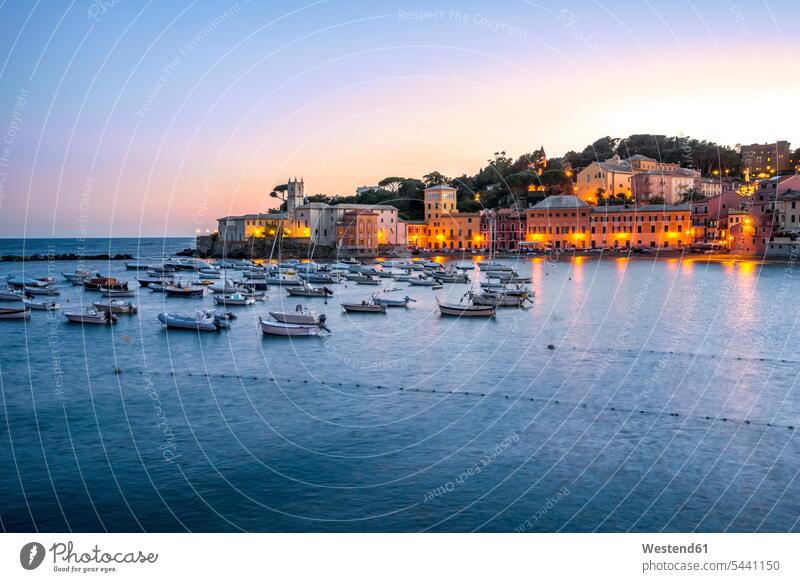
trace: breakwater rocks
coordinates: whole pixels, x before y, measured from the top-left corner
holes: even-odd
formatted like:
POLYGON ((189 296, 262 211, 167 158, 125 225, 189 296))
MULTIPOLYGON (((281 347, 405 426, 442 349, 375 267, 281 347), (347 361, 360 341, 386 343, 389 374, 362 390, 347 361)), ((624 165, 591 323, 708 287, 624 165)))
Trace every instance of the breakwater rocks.
POLYGON ((82 262, 89 261, 107 260, 112 261, 132 260, 134 257, 130 254, 121 254, 111 255, 107 254, 87 255, 79 255, 72 252, 67 254, 35 254, 26 256, 16 255, 6 255, 0 256, 0 262, 21 262, 50 261, 78 261, 82 262))

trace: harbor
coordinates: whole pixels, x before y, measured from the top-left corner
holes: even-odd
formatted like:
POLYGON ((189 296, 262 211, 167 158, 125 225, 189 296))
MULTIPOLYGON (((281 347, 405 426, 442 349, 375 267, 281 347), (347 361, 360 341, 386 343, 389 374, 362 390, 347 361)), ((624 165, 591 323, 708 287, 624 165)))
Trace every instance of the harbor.
POLYGON ((574 531, 792 530, 798 512, 794 464, 800 398, 784 389, 800 371, 794 326, 782 331, 777 322, 800 318, 796 304, 786 301, 785 268, 751 262, 705 263, 695 260, 562 255, 555 261, 543 256, 508 258, 463 256, 318 263, 318 270, 284 258, 280 274, 259 266, 146 255, 127 262, 41 263, 0 265, 2 280, 53 277, 58 296, 36 296, 36 301, 57 301, 59 309, 34 311, 25 320, 1 322, 3 397, 13 447, 3 447, 3 464, 25 459, 24 468, 0 481, 7 508, 0 513, 6 530, 239 531, 574 531), (493 289, 480 282, 528 290, 522 306, 489 306, 492 317, 443 316, 440 304, 473 305, 470 295, 493 289), (101 278, 133 296, 111 298, 64 279, 82 269, 101 278), (82 312, 100 303, 101 325, 68 322, 61 312, 82 312), (190 322, 212 310, 226 321, 222 329, 203 332, 190 322), (171 296, 157 287, 163 280, 204 291, 198 296, 171 296), (158 318, 161 313, 190 318, 188 329, 169 328, 158 318), (277 329, 314 329, 314 334, 264 333, 265 321, 277 329), (289 294, 303 288, 329 289, 318 297, 289 294), (383 307, 370 313, 343 308, 365 304, 383 307), (560 491, 558 502, 542 513, 542 504, 560 491), (164 271, 170 261, 187 268, 164 271), (410 278, 433 283, 412 285, 410 278))

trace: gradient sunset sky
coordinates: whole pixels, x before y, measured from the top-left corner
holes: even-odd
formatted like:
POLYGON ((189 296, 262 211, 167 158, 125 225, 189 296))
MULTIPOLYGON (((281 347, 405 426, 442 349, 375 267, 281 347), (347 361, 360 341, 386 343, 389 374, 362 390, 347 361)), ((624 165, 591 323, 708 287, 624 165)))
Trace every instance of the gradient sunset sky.
POLYGON ((646 133, 691 136, 729 145, 787 139, 800 148, 799 1, 717 1, 565 2, 496 1, 140 2, 125 0, 25 1, 0 1, 0 236, 77 236, 83 227, 93 237, 184 235, 215 228, 218 216, 261 211, 275 204, 266 194, 289 176, 305 177, 307 193, 348 194, 389 174, 416 178, 434 169, 448 175, 475 172, 498 149, 515 157, 543 145, 550 156, 581 148, 599 137, 646 133))

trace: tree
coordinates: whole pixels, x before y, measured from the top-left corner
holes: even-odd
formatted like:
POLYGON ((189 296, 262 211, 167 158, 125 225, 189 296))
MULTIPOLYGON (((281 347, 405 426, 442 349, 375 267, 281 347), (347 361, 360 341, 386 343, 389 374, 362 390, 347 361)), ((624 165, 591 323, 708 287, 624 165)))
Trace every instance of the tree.
POLYGON ((693 188, 681 193, 680 197, 681 203, 693 202, 696 201, 703 200, 704 196, 701 192, 693 188))
POLYGON ((661 205, 666 204, 666 200, 663 196, 658 195, 656 196, 649 197, 648 204, 656 204, 661 205))
POLYGON ((391 192, 397 192, 405 179, 401 177, 386 177, 378 182, 378 186, 382 188, 391 192))
POLYGON ((423 176, 423 181, 426 187, 430 187, 445 184, 449 182, 449 178, 437 171, 433 171, 423 176))

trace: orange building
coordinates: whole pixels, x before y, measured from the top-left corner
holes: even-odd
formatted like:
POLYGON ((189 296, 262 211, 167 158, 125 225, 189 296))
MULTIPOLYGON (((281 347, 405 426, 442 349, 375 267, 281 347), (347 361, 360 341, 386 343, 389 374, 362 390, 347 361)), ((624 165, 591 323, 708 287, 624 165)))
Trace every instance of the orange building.
POLYGON ((456 188, 446 185, 440 185, 425 189, 425 225, 409 225, 407 233, 408 242, 420 248, 435 249, 466 250, 483 248, 488 244, 481 230, 481 213, 460 213, 457 208, 456 188))
POLYGON ((368 210, 351 210, 344 213, 341 220, 337 224, 337 244, 339 248, 343 249, 375 251, 380 243, 378 233, 378 213, 368 210))
POLYGON ((525 246, 539 246, 572 249, 607 248, 682 248, 692 244, 691 210, 689 205, 648 205, 638 206, 628 205, 590 206, 575 196, 551 196, 527 211, 527 229, 525 246))

